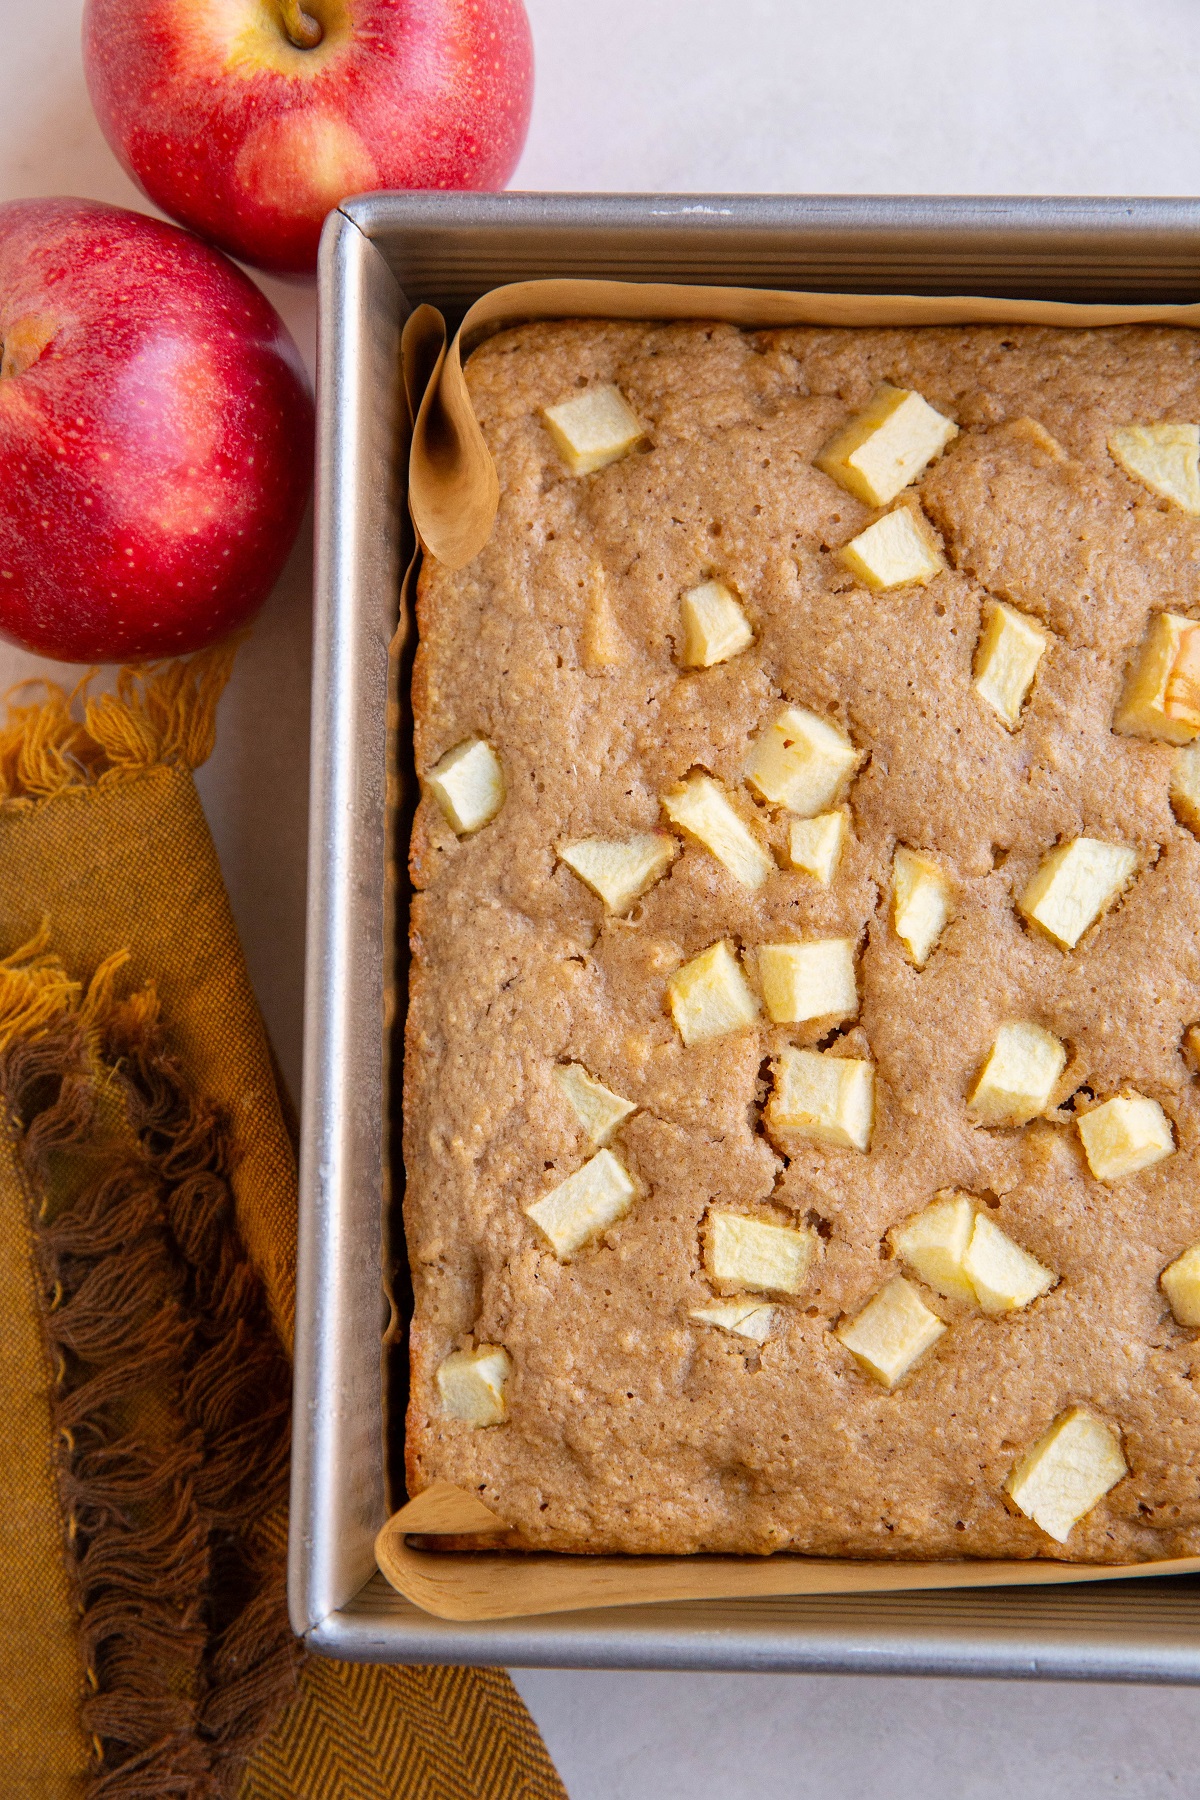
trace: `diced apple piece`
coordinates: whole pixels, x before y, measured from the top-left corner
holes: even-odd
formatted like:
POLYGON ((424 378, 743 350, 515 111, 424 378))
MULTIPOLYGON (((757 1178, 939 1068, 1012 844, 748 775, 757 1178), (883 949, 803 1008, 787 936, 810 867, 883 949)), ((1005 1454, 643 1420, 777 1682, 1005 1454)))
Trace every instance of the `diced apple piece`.
POLYGON ((508 1417, 504 1389, 512 1370, 511 1360, 503 1346, 481 1345, 474 1350, 453 1352, 437 1368, 436 1378, 443 1414, 477 1428, 503 1423, 508 1417))
POLYGON ((1066 1050, 1058 1038, 1042 1027, 1028 1020, 1002 1023, 967 1106, 987 1126, 1018 1126, 1045 1112, 1055 1086, 1066 1065, 1066 1050))
POLYGON ((1128 1471, 1116 1430, 1078 1405, 1061 1415, 1012 1471, 1004 1487, 1019 1510, 1058 1543, 1065 1544, 1072 1529, 1128 1471))
POLYGON ((667 982, 667 992, 671 1012, 685 1045, 689 1046, 710 1038, 736 1031, 754 1023, 759 1015, 758 1003, 728 943, 722 940, 682 966, 667 982))
POLYGON ((798 1293, 805 1281, 817 1247, 813 1230, 776 1225, 760 1219, 731 1212, 714 1210, 708 1214, 704 1239, 705 1265, 711 1281, 724 1287, 761 1292, 798 1293))
POLYGON ((923 968, 951 917, 950 890, 947 880, 936 863, 922 854, 901 846, 896 849, 893 862, 894 907, 893 914, 895 930, 918 968, 923 968))
POLYGON ((719 1301, 703 1307, 689 1309, 689 1317, 703 1323, 710 1324, 728 1332, 744 1337, 760 1345, 768 1338, 774 1321, 775 1308, 756 1301, 719 1301))
POLYGON ((828 1018, 832 1023, 857 1016, 859 1007, 854 958, 855 940, 839 938, 796 943, 763 945, 758 952, 759 978, 768 1015, 775 1023, 798 1023, 828 1018))
POLYGON ((909 1282, 898 1275, 878 1291, 854 1319, 837 1326, 835 1334, 870 1376, 891 1389, 948 1328, 925 1304, 909 1282))
POLYGON ((1163 709, 1168 720, 1180 729, 1190 731, 1193 737, 1200 733, 1200 624, 1189 620, 1187 629, 1181 633, 1178 651, 1171 666, 1163 697, 1163 709))
POLYGON ((931 535, 906 504, 876 520, 838 552, 838 559, 860 580, 871 589, 885 589, 908 584, 925 585, 946 566, 931 535))
POLYGON ((964 1262, 975 1224, 975 1208, 969 1196, 954 1192, 944 1192, 922 1211, 889 1232, 888 1237, 893 1249, 928 1286, 941 1295, 974 1303, 977 1298, 964 1269, 964 1262))
POLYGON ((426 776, 426 781, 452 828, 460 836, 476 831, 495 817, 503 805, 506 791, 503 770, 495 750, 485 740, 475 737, 464 741, 447 752, 426 776))
POLYGON ((606 1145, 622 1122, 637 1109, 634 1103, 618 1095, 591 1076, 581 1064, 569 1064, 556 1067, 553 1072, 555 1083, 591 1141, 598 1146, 606 1145))
POLYGON ((1124 733, 1180 744, 1191 742, 1200 732, 1200 625, 1182 615, 1164 612, 1154 615, 1129 670, 1124 692, 1114 719, 1114 729, 1124 733))
POLYGON ((1200 516, 1200 428, 1194 423, 1161 423, 1153 425, 1132 425, 1115 431, 1107 441, 1110 452, 1126 473, 1193 516, 1200 516))
POLYGON ((1139 1172, 1174 1154, 1175 1145, 1171 1123, 1158 1101, 1134 1092, 1111 1099, 1083 1115, 1079 1121, 1079 1133, 1091 1172, 1099 1180, 1110 1182, 1139 1172))
POLYGON ((596 1155, 542 1198, 523 1210, 548 1240, 558 1260, 564 1260, 629 1212, 636 1194, 635 1184, 620 1161, 608 1149, 601 1149, 596 1155))
POLYGON ((874 1117, 874 1073, 872 1065, 863 1059, 838 1057, 826 1052, 787 1048, 782 1051, 776 1070, 773 1095, 768 1110, 768 1123, 775 1129, 796 1132, 820 1142, 865 1152, 869 1147, 874 1117))
POLYGON ((1169 789, 1171 803, 1177 818, 1195 834, 1200 835, 1200 740, 1177 751, 1172 764, 1169 789))
POLYGON ((807 710, 790 706, 757 739, 746 767, 747 778, 765 799, 806 818, 824 811, 836 801, 861 757, 847 736, 837 726, 807 710))
POLYGON ((757 890, 775 869, 774 859, 755 837, 731 804, 721 784, 711 776, 696 772, 662 796, 662 806, 668 818, 702 844, 744 887, 757 890))
POLYGON ((583 636, 583 663, 588 669, 601 669, 619 664, 626 659, 627 648, 613 613, 609 594, 607 574, 601 565, 593 568, 587 605, 583 636))
POLYGON ((840 808, 811 818, 791 821, 789 851, 791 865, 812 876, 823 885, 828 886, 832 880, 848 837, 849 817, 847 809, 840 808))
POLYGON ((1190 1328, 1200 1328, 1200 1242, 1186 1250, 1161 1273, 1160 1282, 1175 1318, 1180 1325, 1190 1328))
POLYGON ((683 666, 691 668, 707 668, 728 660, 753 643, 753 631, 735 595, 725 584, 715 580, 709 580, 682 594, 681 609, 684 637, 681 659, 683 666))
POLYGON ((855 418, 826 445, 816 460, 816 466, 869 506, 886 506, 927 467, 958 433, 959 426, 932 408, 918 392, 882 384, 865 410, 855 418))
POLYGON ((996 1314, 1021 1308, 1053 1286, 1057 1278, 983 1214, 977 1212, 971 1196, 955 1192, 939 1193, 931 1205, 888 1234, 892 1247, 926 1284, 942 1295, 978 1304, 985 1312, 996 1314))
POLYGON ((610 383, 590 388, 576 396, 544 409, 543 415, 556 447, 573 475, 583 475, 607 466, 625 455, 646 436, 646 427, 629 406, 618 388, 610 383))
POLYGON ((1018 1245, 985 1215, 980 1213, 976 1217, 963 1268, 983 1312, 995 1315, 1023 1308, 1055 1285, 1056 1275, 1018 1245))
POLYGON ((666 872, 678 851, 678 843, 665 832, 638 833, 625 840, 587 839, 559 846, 558 857, 615 913, 623 912, 666 872))
POLYGON ((1048 635, 1024 615, 1006 604, 993 602, 979 640, 975 663, 975 690, 1010 730, 1014 729, 1041 659, 1048 645, 1048 635))
POLYGON ((1064 948, 1073 949, 1089 926, 1108 910, 1132 877, 1138 863, 1134 850, 1082 836, 1051 851, 1017 900, 1018 910, 1064 948))

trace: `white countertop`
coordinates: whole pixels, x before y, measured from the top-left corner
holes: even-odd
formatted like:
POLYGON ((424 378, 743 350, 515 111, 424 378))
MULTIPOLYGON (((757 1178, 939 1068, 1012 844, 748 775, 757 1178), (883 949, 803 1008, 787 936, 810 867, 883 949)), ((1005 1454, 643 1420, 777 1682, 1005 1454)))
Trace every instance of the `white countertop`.
MULTIPOLYGON (((529 0, 539 75, 532 128, 514 186, 606 190, 1200 194, 1200 11, 1191 0, 859 0, 827 9, 798 0, 617 0, 588 8, 568 0, 529 0)), ((1082 1800, 1086 1796, 1157 1800, 1193 1794, 1200 1751, 1200 1694, 1187 1690, 822 1677, 516 1673, 574 1800, 735 1800, 762 1792, 790 1800, 865 1792, 892 1800, 1082 1800)), ((293 1091, 300 1067, 307 778, 310 552, 303 542, 261 618, 222 705, 218 750, 199 778, 262 1008, 293 1091)), ((0 0, 0 199, 62 192, 146 208, 107 150, 90 112, 78 54, 80 0, 0 0)), ((312 363, 316 321, 311 287, 263 280, 312 363)), ((0 645, 0 687, 34 673, 73 681, 75 673, 0 645)))

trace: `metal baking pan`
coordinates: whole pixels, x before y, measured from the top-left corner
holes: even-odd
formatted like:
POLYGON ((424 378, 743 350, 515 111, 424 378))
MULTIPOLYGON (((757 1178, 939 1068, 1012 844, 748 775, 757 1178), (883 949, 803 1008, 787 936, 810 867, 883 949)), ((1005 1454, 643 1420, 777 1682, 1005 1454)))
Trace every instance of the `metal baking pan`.
POLYGON ((321 247, 315 660, 290 1595, 292 1623, 315 1651, 348 1659, 560 1666, 839 1671, 1200 1683, 1200 1578, 1179 1578, 1057 1587, 693 1602, 474 1624, 441 1622, 401 1599, 374 1570, 372 1539, 399 1496, 386 1490, 384 1244, 399 1257, 386 1170, 393 1020, 384 1013, 398 909, 389 898, 392 867, 403 864, 396 804, 389 804, 386 751, 400 696, 389 695, 389 644, 397 627, 407 535, 402 488, 408 425, 399 375, 399 334, 410 308, 428 300, 455 322, 478 295, 505 281, 563 275, 853 291, 981 294, 1109 301, 1193 300, 1200 296, 1200 201, 389 194, 354 199, 328 221, 321 247))

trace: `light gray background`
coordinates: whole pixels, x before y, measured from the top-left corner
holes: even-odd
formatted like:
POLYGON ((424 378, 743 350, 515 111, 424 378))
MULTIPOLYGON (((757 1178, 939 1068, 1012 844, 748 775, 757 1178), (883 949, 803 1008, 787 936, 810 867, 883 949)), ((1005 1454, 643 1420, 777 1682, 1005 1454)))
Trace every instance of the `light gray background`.
MULTIPOLYGON (((786 0, 530 0, 539 77, 532 130, 515 184, 533 189, 1180 194, 1200 192, 1200 4, 1189 0, 786 0)), ((767 1793, 788 1800, 868 1793, 892 1800, 1103 1800, 1165 1800, 1200 1790, 1200 1694, 1181 1690, 867 1679, 522 1672, 516 1676, 574 1800, 726 1800, 767 1793)), ((260 620, 222 706, 218 749, 200 779, 255 983, 287 1077, 296 1089, 300 1064, 311 558, 303 542, 260 620)), ((108 152, 90 114, 78 56, 80 0, 0 0, 0 198, 63 192, 144 207, 108 152)), ((311 288, 265 280, 311 363, 316 323, 311 288)), ((0 687, 34 673, 73 681, 75 675, 0 645, 0 687)))

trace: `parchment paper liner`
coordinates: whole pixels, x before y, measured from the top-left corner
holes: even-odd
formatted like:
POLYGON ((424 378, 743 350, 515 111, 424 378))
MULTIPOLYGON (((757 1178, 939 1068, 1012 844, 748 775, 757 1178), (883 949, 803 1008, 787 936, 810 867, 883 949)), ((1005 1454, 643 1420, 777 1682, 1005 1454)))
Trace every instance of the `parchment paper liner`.
MULTIPOLYGON (((462 362, 480 338, 511 324, 547 318, 716 319, 752 327, 799 325, 874 326, 1023 323, 1070 327, 1151 323, 1200 328, 1200 305, 1095 305, 969 297, 865 296, 649 283, 549 279, 493 289, 472 306, 449 346, 442 316, 426 305, 415 310, 404 331, 404 360, 416 422, 410 455, 409 505, 422 547, 453 570, 466 565, 488 540, 500 497, 497 475, 467 392, 462 362)), ((1050 1560, 933 1562, 851 1561, 777 1553, 770 1556, 584 1557, 547 1553, 423 1549, 409 1538, 477 1536, 490 1547, 507 1527, 472 1494, 438 1482, 394 1514, 376 1537, 378 1567, 394 1588, 425 1611, 450 1620, 474 1620, 689 1599, 1057 1584, 1200 1572, 1200 1556, 1127 1565, 1067 1563, 1050 1560)))
POLYGON ((479 1620, 660 1602, 770 1595, 828 1594, 1073 1583, 1197 1572, 1200 1557, 1127 1565, 1102 1565, 1035 1560, 922 1563, 892 1561, 854 1562, 781 1553, 767 1556, 583 1557, 551 1553, 438 1551, 416 1547, 408 1539, 485 1533, 492 1538, 502 1525, 474 1495, 448 1483, 436 1483, 392 1516, 375 1539, 378 1568, 394 1588, 425 1611, 450 1620, 479 1620))
POLYGON ((482 336, 524 320, 558 318, 717 319, 745 326, 889 326, 976 323, 1087 326, 1145 323, 1200 327, 1200 305, 1094 305, 965 297, 859 296, 737 288, 574 280, 548 280, 513 284, 492 290, 471 307, 450 346, 445 348, 443 320, 432 307, 419 307, 405 327, 406 346, 422 345, 421 362, 432 365, 432 377, 418 405, 410 461, 409 506, 423 546, 451 569, 463 567, 486 543, 500 498, 496 473, 468 395, 462 362, 482 336))

